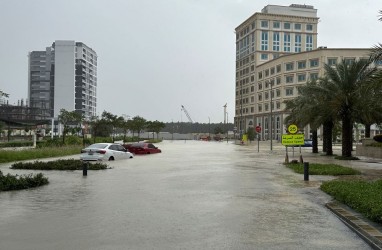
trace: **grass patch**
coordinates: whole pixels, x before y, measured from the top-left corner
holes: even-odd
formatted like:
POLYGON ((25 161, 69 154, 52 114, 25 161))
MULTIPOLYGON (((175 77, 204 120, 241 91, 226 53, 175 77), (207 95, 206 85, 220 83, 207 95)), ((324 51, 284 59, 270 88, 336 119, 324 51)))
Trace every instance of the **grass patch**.
MULTIPOLYGON (((10 169, 19 169, 40 170, 81 170, 83 169, 83 165, 84 163, 80 160, 70 159, 66 159, 64 160, 60 159, 60 160, 44 162, 39 161, 31 162, 19 162, 11 165, 10 169)), ((88 165, 88 170, 102 170, 107 169, 107 164, 103 163, 95 162, 97 163, 92 163, 88 165)))
POLYGON ((321 190, 322 190, 332 196, 337 200, 345 204, 375 222, 382 223, 382 180, 374 181, 373 182, 362 180, 331 180, 333 181, 324 182, 321 186, 321 190))
MULTIPOLYGON (((334 176, 345 175, 355 175, 360 174, 360 172, 351 168, 342 166, 335 164, 326 164, 310 163, 309 166, 309 174, 312 175, 330 175, 334 176)), ((290 163, 285 165, 287 166, 287 167, 292 169, 294 172, 302 174, 304 173, 304 169, 303 164, 299 163, 295 164, 290 163)))
POLYGON ((32 188, 48 184, 49 183, 48 179, 41 174, 42 173, 37 174, 21 175, 22 176, 14 175, 9 175, 11 174, 4 175, 0 170, 0 191, 4 191, 17 190, 32 188))
POLYGON ((0 163, 28 160, 35 159, 54 157, 64 156, 76 154, 80 154, 80 152, 83 147, 78 145, 74 146, 52 147, 21 150, 0 150, 0 163))

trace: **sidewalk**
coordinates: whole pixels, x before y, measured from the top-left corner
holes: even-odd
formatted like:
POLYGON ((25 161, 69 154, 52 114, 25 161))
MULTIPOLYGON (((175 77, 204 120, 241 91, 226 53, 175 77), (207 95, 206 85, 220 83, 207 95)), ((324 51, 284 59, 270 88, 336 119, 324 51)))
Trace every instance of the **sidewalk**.
MULTIPOLYGON (((371 221, 349 207, 337 201, 334 201, 326 204, 326 207, 336 215, 341 221, 358 235, 374 249, 382 249, 382 225, 371 221)), ((323 156, 322 145, 319 145, 319 153, 315 154, 312 153, 312 148, 301 148, 301 152, 304 162, 317 163, 332 163, 353 168, 359 170, 361 173, 361 178, 369 180, 382 179, 382 159, 374 158, 370 158, 359 156, 360 160, 346 161, 342 160, 338 160, 333 157, 327 156, 323 156)), ((261 141, 259 142, 256 141, 242 145, 245 146, 251 147, 255 150, 264 151, 271 151, 271 145, 270 141, 261 141)), ((285 147, 276 141, 272 141, 272 150, 277 155, 285 155, 286 153, 285 147)), ((296 148, 288 148, 289 161, 294 160, 299 160, 300 150, 297 146, 296 148)), ((341 155, 341 146, 336 144, 333 148, 333 153, 336 155, 341 155)), ((353 155, 356 156, 354 150, 353 155)))

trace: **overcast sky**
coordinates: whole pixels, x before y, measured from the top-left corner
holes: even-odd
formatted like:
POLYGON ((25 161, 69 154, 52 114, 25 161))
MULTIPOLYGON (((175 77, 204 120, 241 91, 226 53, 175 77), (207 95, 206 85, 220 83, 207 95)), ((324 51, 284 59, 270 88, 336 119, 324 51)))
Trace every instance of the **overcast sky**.
POLYGON ((228 0, 39 0, 0 0, 0 90, 10 94, 9 102, 14 105, 18 99, 27 99, 28 73, 28 51, 43 50, 57 40, 73 40, 84 43, 94 49, 98 56, 98 67, 97 112, 101 113, 105 110, 117 115, 141 116, 149 120, 157 120, 165 122, 187 121, 185 114, 181 112, 181 105, 185 106, 193 120, 200 123, 208 123, 208 117, 213 122, 223 122, 223 105, 227 103, 228 120, 233 123, 235 84, 235 27, 268 4, 288 6, 293 3, 312 5, 317 9, 320 19, 318 27, 318 46, 327 46, 331 48, 368 48, 382 41, 382 22, 378 22, 378 11, 382 9, 382 0, 318 0, 304 1, 228 0))

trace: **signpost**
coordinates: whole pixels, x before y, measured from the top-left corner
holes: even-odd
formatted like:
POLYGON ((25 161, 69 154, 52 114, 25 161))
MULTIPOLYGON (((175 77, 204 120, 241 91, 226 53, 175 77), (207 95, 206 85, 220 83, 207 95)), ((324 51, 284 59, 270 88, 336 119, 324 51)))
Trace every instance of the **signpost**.
POLYGON ((260 137, 259 133, 261 132, 261 126, 259 125, 255 127, 255 131, 259 134, 257 135, 258 143, 258 153, 259 151, 259 145, 260 137))
POLYGON ((288 126, 288 134, 283 134, 282 137, 282 146, 283 144, 286 148, 286 154, 285 163, 289 163, 288 151, 287 147, 290 146, 299 146, 300 150, 300 160, 301 164, 303 162, 301 152, 301 145, 304 145, 304 134, 297 134, 298 130, 298 127, 294 124, 292 124, 288 126))

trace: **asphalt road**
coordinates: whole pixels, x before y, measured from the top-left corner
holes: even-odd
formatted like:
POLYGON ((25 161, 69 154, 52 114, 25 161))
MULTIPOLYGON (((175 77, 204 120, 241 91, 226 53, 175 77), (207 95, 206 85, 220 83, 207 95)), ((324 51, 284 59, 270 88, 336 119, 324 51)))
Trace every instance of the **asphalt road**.
MULTIPOLYGON (((166 141, 157 145, 163 150, 161 154, 137 156, 133 159, 109 162, 111 169, 103 171, 89 171, 87 177, 83 177, 81 171, 49 171, 43 173, 50 179, 50 185, 30 190, 0 193, 0 250, 91 249, 245 249, 371 249, 323 205, 332 199, 319 190, 320 183, 333 177, 311 176, 309 182, 304 182, 302 175, 296 174, 283 166, 285 152, 283 148, 276 148, 272 151, 265 147, 261 148, 258 153, 256 147, 235 145, 230 142, 166 141)), ((9 164, 1 164, 0 168, 4 173, 21 174, 41 171, 8 170, 9 164)))

